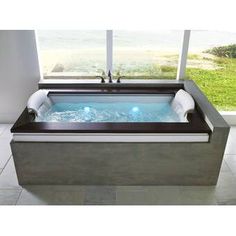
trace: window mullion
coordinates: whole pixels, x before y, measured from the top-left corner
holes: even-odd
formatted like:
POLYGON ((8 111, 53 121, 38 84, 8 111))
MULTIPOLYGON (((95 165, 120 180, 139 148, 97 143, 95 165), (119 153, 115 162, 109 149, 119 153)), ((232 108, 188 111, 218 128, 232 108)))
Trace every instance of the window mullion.
POLYGON ((188 51, 190 36, 190 30, 184 30, 182 45, 181 51, 179 57, 179 62, 178 66, 177 75, 176 79, 178 80, 180 79, 184 79, 185 77, 186 65, 187 61, 188 51))
POLYGON ((110 71, 112 74, 113 58, 113 31, 111 30, 107 30, 106 33, 106 52, 107 58, 106 56, 107 74, 110 71))

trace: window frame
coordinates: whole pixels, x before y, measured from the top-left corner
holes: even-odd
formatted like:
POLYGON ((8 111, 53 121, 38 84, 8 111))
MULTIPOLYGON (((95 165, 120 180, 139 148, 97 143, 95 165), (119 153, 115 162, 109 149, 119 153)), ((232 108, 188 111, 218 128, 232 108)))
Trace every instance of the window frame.
MULTIPOLYGON (((47 83, 48 79, 51 84, 51 80, 60 81, 60 82, 65 81, 67 83, 71 81, 69 80, 73 80, 73 84, 76 80, 79 83, 83 82, 83 80, 91 80, 91 82, 94 83, 92 80, 97 78, 96 77, 98 76, 67 76, 59 75, 57 76, 43 75, 41 58, 40 57, 39 41, 38 40, 37 31, 35 30, 35 34, 37 49, 40 73, 40 82, 47 83)), ((183 30, 182 43, 179 53, 178 66, 175 80, 177 80, 184 79, 186 66, 187 62, 188 49, 190 37, 190 30, 183 30)), ((106 73, 107 75, 109 71, 113 72, 113 39, 114 41, 113 34, 113 30, 106 30, 106 73)), ((134 76, 134 78, 138 80, 139 79, 143 78, 143 76, 134 76)))

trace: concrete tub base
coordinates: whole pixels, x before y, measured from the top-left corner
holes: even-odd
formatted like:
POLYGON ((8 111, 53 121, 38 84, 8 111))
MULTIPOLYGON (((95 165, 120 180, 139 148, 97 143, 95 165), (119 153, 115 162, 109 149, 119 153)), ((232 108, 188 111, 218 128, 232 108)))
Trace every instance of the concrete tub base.
POLYGON ((12 141, 11 145, 18 178, 20 184, 68 184, 91 185, 215 185, 219 174, 225 146, 228 134, 228 129, 223 129, 219 128, 214 130, 210 142, 206 143, 57 143, 16 142, 12 141))

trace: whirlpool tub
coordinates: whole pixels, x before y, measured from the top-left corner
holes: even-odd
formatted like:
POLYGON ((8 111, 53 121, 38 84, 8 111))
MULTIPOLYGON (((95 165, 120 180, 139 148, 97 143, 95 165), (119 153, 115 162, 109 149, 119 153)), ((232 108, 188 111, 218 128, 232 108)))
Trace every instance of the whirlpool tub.
POLYGON ((210 185, 216 183, 228 134, 229 128, 222 118, 192 81, 187 81, 178 83, 168 84, 158 83, 151 86, 100 85, 87 88, 67 89, 63 88, 39 90, 30 97, 26 108, 12 128, 13 138, 11 145, 17 173, 20 184, 82 184, 147 185, 161 184, 170 185, 210 185))

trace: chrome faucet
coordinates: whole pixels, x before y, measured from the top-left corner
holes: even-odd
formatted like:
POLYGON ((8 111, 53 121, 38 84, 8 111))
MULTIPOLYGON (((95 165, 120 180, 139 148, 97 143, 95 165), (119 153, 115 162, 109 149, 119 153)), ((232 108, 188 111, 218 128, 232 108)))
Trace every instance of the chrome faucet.
MULTIPOLYGON (((100 78, 101 79, 101 83, 105 83, 105 73, 103 72, 102 76, 96 76, 96 78, 100 78)), ((108 74, 109 81, 108 79, 109 84, 110 83, 113 83, 112 76, 112 74, 109 69, 108 74)), ((121 78, 124 78, 126 76, 120 76, 119 72, 118 74, 118 77, 116 82, 119 83, 121 83, 121 78)))
MULTIPOLYGON (((112 80, 112 75, 109 69, 108 75, 109 79, 109 83, 110 83, 114 82, 112 80)), ((121 83, 121 78, 124 78, 124 76, 120 76, 118 72, 118 77, 116 82, 119 83, 121 83)))

